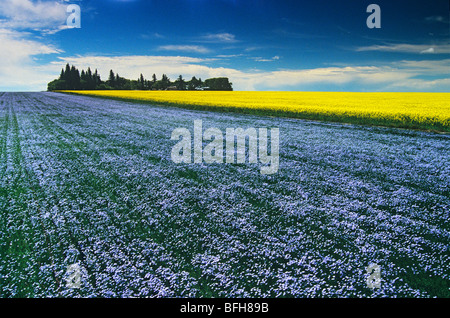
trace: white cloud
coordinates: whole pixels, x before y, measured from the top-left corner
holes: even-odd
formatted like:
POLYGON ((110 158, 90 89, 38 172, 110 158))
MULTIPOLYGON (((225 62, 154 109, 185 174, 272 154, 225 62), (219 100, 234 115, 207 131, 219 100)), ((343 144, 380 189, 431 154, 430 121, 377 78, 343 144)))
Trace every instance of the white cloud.
POLYGON ((158 50, 167 51, 178 51, 185 52, 200 53, 202 54, 210 52, 210 50, 202 46, 194 45, 163 45, 165 46, 160 46, 159 45, 158 50))
POLYGON ((418 53, 416 54, 425 53, 450 54, 450 44, 442 44, 430 46, 429 44, 391 44, 387 45, 377 45, 360 47, 355 50, 359 52, 370 51, 394 52, 403 53, 418 53))
POLYGON ((418 73, 422 75, 431 76, 442 76, 449 75, 450 59, 444 59, 440 60, 403 60, 398 62, 392 63, 394 67, 405 70, 410 70, 411 72, 418 73))
MULTIPOLYGON (((397 81, 403 81, 408 78, 410 74, 393 70, 389 68, 384 68, 365 66, 359 66, 357 67, 332 67, 301 70, 288 70, 251 74, 243 74, 242 82, 255 88, 260 88, 275 90, 284 87, 291 87, 305 88, 313 84, 323 84, 340 85, 353 83, 358 84, 359 87, 364 85, 369 86, 376 84, 391 83, 397 81)), ((236 78, 232 80, 236 83, 236 78)))
POLYGON ((430 54, 435 53, 435 49, 432 47, 430 48, 429 48, 420 52, 422 54, 430 54))
POLYGON ((26 39, 26 33, 3 29, 0 29, 0 91, 9 90, 42 90, 46 88, 45 83, 54 78, 54 69, 47 67, 42 67, 34 60, 41 55, 57 54, 62 52, 55 47, 32 40, 26 39))
POLYGON ((434 91, 449 92, 450 82, 450 78, 437 79, 433 80, 427 80, 415 79, 411 78, 404 82, 401 81, 392 83, 387 87, 388 90, 399 91, 409 91, 413 87, 417 91, 434 91))
POLYGON ((59 30, 67 18, 66 12, 67 4, 55 1, 8 0, 0 0, 0 16, 4 16, 0 21, 0 27, 4 28, 21 29, 44 30, 44 31, 53 30, 59 30))

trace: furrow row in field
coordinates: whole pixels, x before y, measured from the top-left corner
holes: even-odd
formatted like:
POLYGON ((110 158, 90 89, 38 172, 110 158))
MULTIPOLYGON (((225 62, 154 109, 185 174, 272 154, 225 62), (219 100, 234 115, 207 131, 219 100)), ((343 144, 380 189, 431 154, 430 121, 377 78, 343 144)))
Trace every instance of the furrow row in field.
POLYGON ((0 180, 2 180, 5 174, 6 169, 7 147, 7 143, 9 124, 9 110, 5 103, 3 99, 1 100, 0 115, 1 129, 0 134, 1 132, 0 139, 0 180))

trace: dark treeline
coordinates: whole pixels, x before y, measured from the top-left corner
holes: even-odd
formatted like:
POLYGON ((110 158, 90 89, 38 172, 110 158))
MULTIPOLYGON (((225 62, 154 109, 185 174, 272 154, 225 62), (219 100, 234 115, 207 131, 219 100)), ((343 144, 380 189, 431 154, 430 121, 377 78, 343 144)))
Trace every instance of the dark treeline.
POLYGON ((63 90, 217 90, 232 91, 232 85, 226 77, 215 78, 207 79, 203 81, 199 78, 194 77, 190 80, 185 80, 181 75, 174 81, 170 80, 164 73, 159 81, 154 73, 150 81, 141 74, 137 80, 132 80, 121 77, 112 70, 111 70, 107 81, 102 81, 97 69, 94 72, 89 68, 80 72, 75 66, 71 66, 68 64, 63 68, 59 77, 48 84, 48 91, 63 90))

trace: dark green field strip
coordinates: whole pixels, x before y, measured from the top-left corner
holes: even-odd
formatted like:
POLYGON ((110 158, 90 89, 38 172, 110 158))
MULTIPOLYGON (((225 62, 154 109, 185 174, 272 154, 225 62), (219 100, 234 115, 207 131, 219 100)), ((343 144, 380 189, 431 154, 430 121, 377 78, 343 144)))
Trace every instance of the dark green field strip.
MULTIPOLYGON (((78 261, 84 266, 85 258, 80 248, 79 243, 74 234, 72 228, 74 224, 73 220, 66 218, 64 214, 58 213, 59 204, 58 203, 58 196, 41 186, 37 180, 35 172, 42 176, 44 170, 48 167, 48 163, 44 161, 38 167, 29 173, 30 179, 34 179, 34 185, 33 189, 36 196, 40 203, 39 210, 41 219, 42 227, 46 229, 46 241, 51 248, 49 250, 55 249, 50 259, 55 270, 54 279, 51 283, 55 286, 58 293, 60 294, 64 286, 63 275, 68 264, 67 261, 73 262, 78 261), (79 259, 71 258, 67 256, 67 252, 74 253, 75 249, 79 259)), ((34 150, 28 149, 30 157, 28 158, 40 159, 34 150)), ((88 280, 91 286, 95 284, 88 280)), ((24 133, 25 137, 28 134, 24 133)))
MULTIPOLYGON (((0 289, 3 296, 25 297, 34 293, 38 281, 44 282, 48 280, 42 275, 45 271, 40 268, 46 265, 51 258, 49 246, 45 244, 45 231, 40 225, 40 216, 33 206, 32 186, 29 182, 24 166, 23 155, 20 140, 18 123, 14 108, 8 105, 8 123, 6 156, 7 160, 7 170, 2 179, 1 190, 2 201, 1 253, 1 278, 0 289)), ((54 274, 50 271, 50 275, 54 274)))
MULTIPOLYGON (((77 242, 73 238, 69 226, 65 227, 57 226, 53 218, 51 204, 48 199, 49 195, 40 187, 39 182, 35 175, 36 171, 31 168, 27 171, 27 166, 29 167, 30 162, 25 162, 22 152, 20 150, 21 156, 17 160, 18 168, 25 172, 24 177, 29 187, 30 196, 33 201, 30 206, 22 208, 24 212, 32 210, 39 215, 33 217, 40 226, 44 236, 40 242, 45 244, 40 248, 46 255, 42 261, 36 262, 39 267, 34 272, 40 274, 48 272, 52 274, 52 279, 47 279, 40 277, 34 280, 30 275, 30 286, 37 284, 41 287, 36 289, 32 292, 37 292, 40 290, 55 290, 58 294, 62 286, 62 276, 66 267, 62 261, 66 252, 74 243, 75 247, 77 242), (46 284, 39 284, 40 281, 48 283, 46 284), (49 269, 44 266, 47 262, 49 269)), ((32 142, 32 140, 27 140, 26 138, 33 135, 33 131, 22 131, 21 135, 23 144, 27 145, 28 142, 32 142)), ((19 125, 15 119, 15 130, 14 137, 16 141, 16 147, 20 147, 19 134, 19 125)), ((28 159, 32 158, 37 160, 41 158, 27 148, 28 159)), ((28 243, 28 239, 23 239, 32 235, 32 233, 22 233, 21 242, 28 243)), ((28 214, 26 219, 33 219, 28 214)), ((21 106, 17 107, 20 111, 21 106)))

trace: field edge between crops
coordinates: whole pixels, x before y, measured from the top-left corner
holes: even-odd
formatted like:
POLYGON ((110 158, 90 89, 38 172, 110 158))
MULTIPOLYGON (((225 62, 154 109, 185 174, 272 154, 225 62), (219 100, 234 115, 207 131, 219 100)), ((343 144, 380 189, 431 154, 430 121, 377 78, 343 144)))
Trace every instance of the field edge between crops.
POLYGON ((410 119, 407 122, 395 121, 387 119, 381 119, 369 117, 351 116, 345 116, 333 114, 298 112, 276 111, 264 109, 257 110, 240 107, 229 107, 223 106, 217 107, 213 107, 206 105, 182 104, 163 101, 137 99, 129 98, 81 93, 73 91, 53 91, 59 93, 68 94, 120 101, 162 106, 196 110, 217 112, 224 113, 228 112, 273 117, 280 117, 315 121, 368 126, 415 130, 441 134, 450 134, 450 126, 448 127, 439 123, 433 124, 416 122, 410 119))

